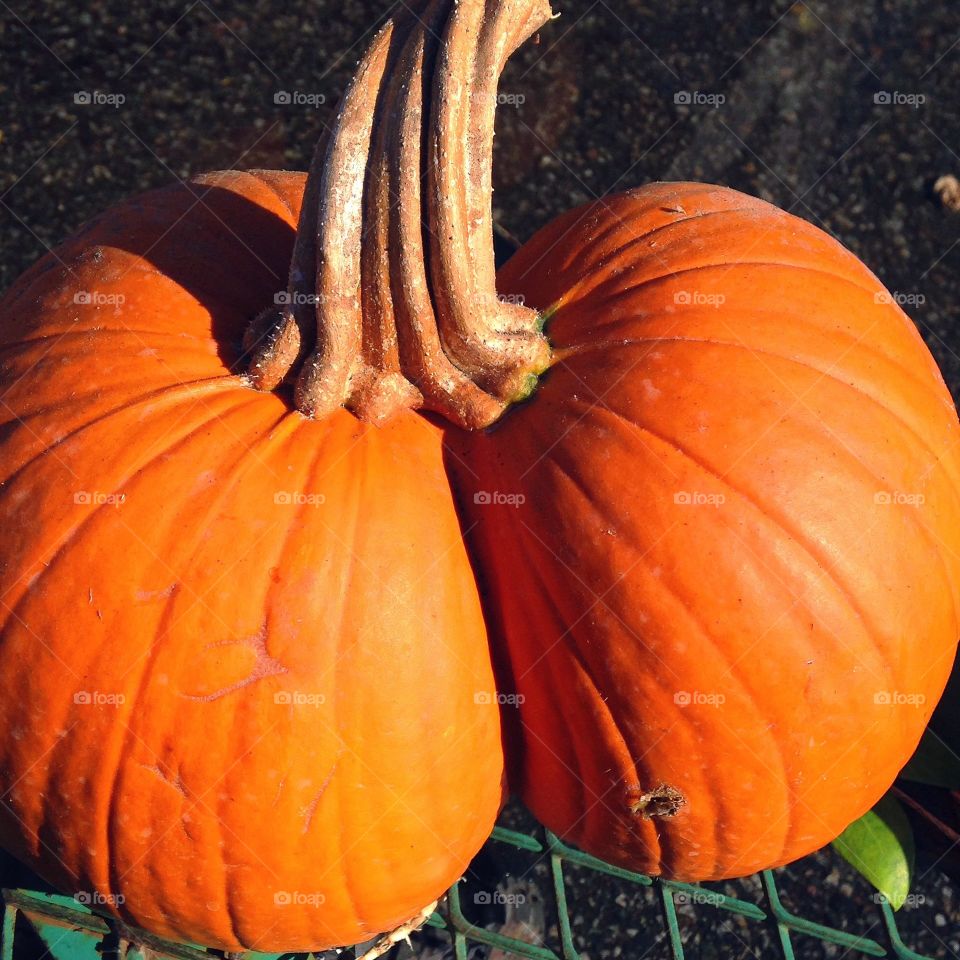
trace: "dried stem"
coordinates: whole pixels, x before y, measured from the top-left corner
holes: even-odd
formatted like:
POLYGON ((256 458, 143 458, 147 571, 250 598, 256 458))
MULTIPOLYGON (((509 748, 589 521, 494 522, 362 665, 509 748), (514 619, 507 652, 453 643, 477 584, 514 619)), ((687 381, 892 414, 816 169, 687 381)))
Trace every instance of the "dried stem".
POLYGON ((549 349, 539 330, 537 313, 520 305, 500 302, 495 286, 491 200, 491 168, 498 78, 510 53, 551 15, 545 0, 502 0, 496 3, 455 3, 436 69, 430 135, 429 179, 431 228, 431 261, 440 333, 446 352, 457 366, 503 400, 511 400, 529 388, 528 378, 542 371, 549 361, 549 349))
POLYGON ((311 163, 291 268, 287 304, 263 312, 248 330, 249 375, 254 387, 271 390, 300 366, 295 394, 296 406, 307 416, 321 417, 344 405, 365 421, 381 423, 402 409, 424 406, 471 430, 491 424, 511 403, 527 395, 551 357, 535 311, 499 300, 496 293, 491 202, 491 171, 497 80, 510 53, 551 16, 547 0, 421 0, 419 9, 382 29, 362 60, 345 95, 327 148, 311 163))
POLYGON ((422 406, 422 397, 401 371, 395 313, 391 288, 390 244, 390 210, 393 181, 387 149, 394 112, 395 72, 381 90, 375 120, 374 143, 368 168, 364 202, 364 238, 361 252, 362 298, 362 366, 357 374, 356 385, 348 405, 362 419, 373 423, 386 421, 398 408, 422 406))
POLYGON ((306 361, 297 384, 296 405, 307 416, 323 417, 347 403, 352 377, 361 360, 362 329, 361 308, 361 250, 363 197, 374 112, 389 53, 393 25, 390 21, 379 33, 362 60, 343 99, 323 173, 319 200, 316 281, 317 347, 306 361))

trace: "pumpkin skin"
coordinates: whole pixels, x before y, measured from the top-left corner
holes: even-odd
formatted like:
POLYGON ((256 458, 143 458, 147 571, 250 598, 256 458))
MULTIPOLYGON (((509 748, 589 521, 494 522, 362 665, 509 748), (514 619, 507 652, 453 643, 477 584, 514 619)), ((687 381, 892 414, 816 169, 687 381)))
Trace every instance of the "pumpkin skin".
POLYGON ((137 198, 99 218, 24 275, 0 303, 0 381, 3 385, 0 502, 2 623, 0 669, 0 842, 55 885, 156 934, 228 949, 305 950, 363 941, 410 918, 452 884, 488 835, 502 799, 502 755, 498 712, 482 611, 444 469, 441 427, 412 412, 377 430, 342 412, 320 423, 306 420, 279 395, 252 391, 235 372, 244 326, 284 286, 305 175, 267 172, 215 174, 137 198))
POLYGON ((500 657, 501 689, 522 699, 517 709, 504 711, 513 737, 512 782, 534 814, 557 833, 599 857, 642 871, 682 880, 724 879, 789 862, 830 841, 883 794, 914 749, 947 679, 956 647, 960 549, 960 432, 953 403, 917 330, 866 267, 825 233, 763 202, 720 187, 659 183, 571 211, 534 236, 500 272, 497 287, 546 312, 556 361, 531 400, 483 435, 450 435, 448 458, 489 595, 487 606, 500 657))

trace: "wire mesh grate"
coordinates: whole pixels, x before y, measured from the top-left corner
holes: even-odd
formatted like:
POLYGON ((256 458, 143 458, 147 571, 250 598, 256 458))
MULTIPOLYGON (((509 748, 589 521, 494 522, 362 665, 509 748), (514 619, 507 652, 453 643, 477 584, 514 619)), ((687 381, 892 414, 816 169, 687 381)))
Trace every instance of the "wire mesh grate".
MULTIPOLYGON (((475 924, 464 910, 460 883, 453 886, 426 925, 448 938, 455 960, 465 960, 481 945, 507 956, 539 960, 582 960, 575 938, 577 925, 569 902, 565 870, 572 868, 602 874, 625 887, 648 889, 657 903, 663 948, 659 955, 688 960, 677 905, 695 905, 700 937, 708 939, 723 914, 743 918, 743 922, 767 926, 770 942, 786 960, 794 960, 795 937, 807 937, 862 956, 881 957, 890 956, 905 960, 932 960, 931 956, 916 952, 904 942, 894 912, 882 898, 874 898, 879 928, 885 942, 820 923, 792 912, 784 903, 777 885, 777 872, 765 871, 759 877, 757 903, 692 884, 664 881, 611 865, 564 843, 550 831, 537 827, 526 832, 497 825, 489 840, 547 861, 549 875, 547 904, 556 923, 556 943, 545 947, 475 924)), ((0 960, 23 960, 46 956, 56 960, 83 960, 108 954, 129 958, 145 955, 176 960, 210 960, 223 955, 195 946, 169 942, 104 919, 72 898, 21 888, 2 890, 4 912, 0 940, 0 960), (34 944, 31 950, 24 947, 25 930, 30 929, 34 944)), ((249 952, 245 960, 278 960, 278 955, 249 952)))

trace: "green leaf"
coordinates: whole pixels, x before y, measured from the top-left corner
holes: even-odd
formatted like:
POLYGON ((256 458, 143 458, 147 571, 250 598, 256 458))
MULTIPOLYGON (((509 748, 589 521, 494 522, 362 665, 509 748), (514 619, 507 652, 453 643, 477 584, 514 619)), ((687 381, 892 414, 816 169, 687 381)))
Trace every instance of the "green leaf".
POLYGON ((914 845, 912 829, 903 808, 897 800, 888 794, 879 801, 874 808, 850 825, 833 843, 834 849, 872 884, 889 902, 895 910, 902 906, 910 890, 914 859, 914 845))
POLYGON ((929 727, 925 732, 914 755, 901 772, 900 776, 908 780, 934 786, 947 788, 953 790, 960 790, 960 757, 929 727))

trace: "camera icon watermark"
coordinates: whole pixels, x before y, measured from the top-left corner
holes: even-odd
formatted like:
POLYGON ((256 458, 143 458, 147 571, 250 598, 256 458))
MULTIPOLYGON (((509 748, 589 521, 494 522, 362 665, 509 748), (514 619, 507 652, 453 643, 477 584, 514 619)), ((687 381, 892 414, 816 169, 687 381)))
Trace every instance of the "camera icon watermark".
POLYGON ((526 698, 523 694, 488 691, 476 691, 474 694, 474 703, 477 705, 487 705, 496 704, 502 706, 522 706, 525 702, 526 698))
POLYGON ((721 293, 711 293, 700 291, 677 291, 674 295, 674 304, 681 306, 709 306, 715 308, 722 306, 726 301, 726 296, 721 293))
POLYGON ((310 294, 299 291, 290 292, 286 290, 275 292, 273 300, 275 305, 282 306, 316 305, 322 303, 324 298, 321 294, 314 293, 310 294))
POLYGON ((75 705, 82 706, 107 706, 118 707, 124 705, 126 701, 126 696, 122 693, 108 693, 100 691, 76 691, 73 696, 73 701, 75 705))
POLYGON ((327 699, 325 694, 321 693, 298 691, 285 691, 278 691, 274 693, 274 704, 279 705, 306 706, 320 707, 325 704, 327 699))
POLYGON ((124 94, 104 92, 99 90, 87 91, 74 91, 73 98, 73 104, 81 106, 108 106, 117 108, 126 102, 126 97, 124 94))
POLYGON ((275 505, 284 506, 307 506, 318 507, 326 503, 326 498, 324 494, 320 493, 305 493, 297 491, 276 491, 273 496, 273 501, 275 505))
POLYGON ((919 306, 926 303, 926 297, 922 293, 880 290, 876 292, 874 296, 874 302, 883 305, 896 304, 900 306, 919 306))
POLYGON ((473 902, 478 905, 520 905, 525 904, 527 900, 527 896, 522 893, 508 893, 498 889, 493 891, 478 891, 474 893, 473 902))
POLYGON ((880 690, 874 693, 873 701, 875 705, 882 706, 923 706, 927 699, 925 694, 919 693, 908 693, 897 691, 880 690))
POLYGON ((725 897, 721 894, 708 891, 680 891, 674 894, 674 902, 678 905, 704 905, 716 907, 723 904, 725 897))
POLYGON ((326 901, 325 893, 319 892, 283 891, 275 891, 273 898, 274 905, 279 907, 298 906, 321 907, 326 901))
POLYGON ((726 503, 726 495, 722 493, 708 493, 696 491, 678 491, 673 494, 673 501, 676 505, 685 506, 706 506, 719 507, 726 503))
POLYGON ((73 501, 75 505, 96 506, 112 506, 117 508, 126 501, 126 493, 109 493, 97 491, 91 491, 81 490, 73 492, 73 501))
POLYGON ((297 90, 283 90, 274 92, 273 101, 275 105, 286 106, 303 106, 315 108, 326 103, 326 95, 322 93, 297 90))
POLYGON ((518 493, 507 493, 499 491, 478 491, 474 493, 473 502, 477 505, 503 505, 517 507, 523 505, 526 501, 526 495, 518 493))
POLYGON ((74 295, 73 300, 74 304, 79 305, 110 306, 116 306, 123 305, 126 300, 126 296, 121 293, 105 293, 98 291, 77 291, 74 295))
MULTIPOLYGON (((903 901, 903 906, 910 907, 914 907, 921 906, 927 902, 928 898, 922 894, 908 894, 903 901)), ((877 892, 872 895, 872 900, 876 905, 888 904, 892 904, 888 897, 882 893, 877 892)))
POLYGON ((926 95, 918 93, 910 93, 899 91, 876 91, 873 96, 873 103, 876 105, 903 105, 911 107, 915 109, 926 102, 926 95))
POLYGON ((721 693, 709 693, 698 691, 676 691, 673 698, 675 704, 682 707, 701 705, 716 707, 722 706, 726 701, 725 695, 721 693))
POLYGON ((74 895, 74 900, 78 903, 85 906, 93 908, 100 907, 115 907, 122 906, 125 902, 125 896, 122 894, 104 894, 98 891, 80 891, 74 895))
POLYGON ((673 101, 675 105, 690 106, 704 106, 715 109, 721 106, 726 102, 725 94, 709 93, 697 90, 692 91, 686 90, 674 92, 673 101))
POLYGON ((878 505, 897 505, 917 507, 922 506, 925 502, 925 495, 918 492, 892 491, 876 491, 874 494, 874 503, 878 505))

